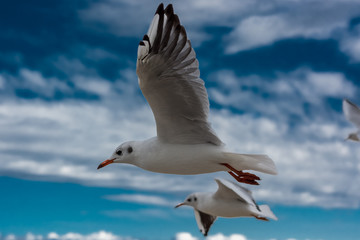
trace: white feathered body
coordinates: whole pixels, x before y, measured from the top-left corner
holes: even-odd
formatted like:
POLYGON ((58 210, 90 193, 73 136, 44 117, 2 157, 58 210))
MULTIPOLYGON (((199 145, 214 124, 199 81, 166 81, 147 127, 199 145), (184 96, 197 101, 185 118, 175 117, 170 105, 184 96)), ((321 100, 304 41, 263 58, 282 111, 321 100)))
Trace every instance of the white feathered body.
POLYGON ((159 141, 157 137, 155 137, 141 142, 135 152, 141 154, 141 156, 136 156, 136 160, 132 163, 146 170, 154 172, 173 174, 179 174, 186 175, 207 173, 226 170, 227 168, 218 163, 225 161, 224 154, 222 154, 223 147, 221 147, 209 144, 170 144, 159 141))
POLYGON ((219 171, 228 171, 228 168, 222 165, 222 163, 227 163, 239 170, 255 170, 271 174, 276 174, 276 168, 272 160, 265 155, 236 154, 226 152, 224 146, 219 146, 212 144, 181 144, 165 143, 155 137, 147 140, 133 143, 135 159, 130 163, 149 171, 162 173, 187 175, 209 173, 219 171))

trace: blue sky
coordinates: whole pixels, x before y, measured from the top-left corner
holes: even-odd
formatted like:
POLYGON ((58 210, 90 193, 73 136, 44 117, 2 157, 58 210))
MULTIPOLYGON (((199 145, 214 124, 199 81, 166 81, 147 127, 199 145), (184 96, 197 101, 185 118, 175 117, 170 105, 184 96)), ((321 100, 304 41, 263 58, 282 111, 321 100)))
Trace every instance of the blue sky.
MULTIPOLYGON (((3 1, 0 8, 0 205, 0 239, 77 239, 82 240, 97 239, 190 240, 201 239, 191 208, 174 209, 173 206, 193 191, 216 191, 215 177, 230 178, 226 173, 220 173, 192 176, 178 176, 153 173, 128 165, 113 165, 97 171, 97 165, 111 155, 115 147, 124 141, 145 139, 155 135, 155 125, 152 113, 139 89, 135 72, 138 43, 146 31, 160 1, 107 0, 57 1, 3 1)), ((355 127, 344 119, 341 107, 342 98, 347 98, 360 106, 360 2, 355 0, 335 1, 262 1, 258 0, 198 1, 185 0, 172 2, 197 54, 201 73, 207 88, 211 105, 210 118, 213 128, 231 150, 244 153, 267 153, 275 162, 280 173, 276 176, 261 175, 261 185, 249 187, 259 203, 268 203, 280 220, 263 222, 252 219, 218 219, 210 231, 208 240, 240 240, 301 239, 318 240, 357 239, 359 235, 360 209, 360 144, 342 141, 355 127)))

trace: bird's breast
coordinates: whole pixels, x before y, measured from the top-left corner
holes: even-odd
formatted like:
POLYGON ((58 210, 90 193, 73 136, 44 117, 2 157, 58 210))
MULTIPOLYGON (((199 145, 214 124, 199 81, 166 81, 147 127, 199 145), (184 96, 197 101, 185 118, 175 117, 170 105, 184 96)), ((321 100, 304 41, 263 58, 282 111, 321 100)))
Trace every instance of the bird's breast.
POLYGON ((172 174, 179 174, 183 175, 208 173, 222 170, 224 168, 219 164, 223 156, 221 147, 210 144, 173 144, 163 143, 155 139, 146 143, 145 142, 144 147, 141 152, 141 156, 139 156, 137 165, 140 167, 149 171, 172 174))

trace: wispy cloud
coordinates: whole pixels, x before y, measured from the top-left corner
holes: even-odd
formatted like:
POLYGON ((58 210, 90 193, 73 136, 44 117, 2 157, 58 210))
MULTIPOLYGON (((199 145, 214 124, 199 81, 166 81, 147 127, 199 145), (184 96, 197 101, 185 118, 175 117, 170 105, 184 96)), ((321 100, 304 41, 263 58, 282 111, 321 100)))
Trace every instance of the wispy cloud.
MULTIPOLYGON (((224 37, 225 53, 232 53, 273 44, 274 42, 295 37, 316 39, 339 38, 338 33, 345 33, 349 21, 360 14, 357 2, 352 0, 344 1, 330 1, 325 5, 320 1, 284 1, 280 2, 276 0, 265 3, 258 1, 214 1, 175 1, 176 11, 181 17, 181 21, 185 26, 192 41, 195 46, 214 37, 206 31, 206 26, 220 26, 232 29, 229 35, 224 37)), ((80 11, 81 18, 87 27, 91 27, 103 32, 107 31, 120 36, 132 36, 137 37, 147 30, 148 23, 154 12, 151 8, 142 8, 143 0, 132 3, 125 1, 120 2, 109 0, 90 4, 89 8, 80 11), (149 19, 136 17, 139 15, 149 16, 149 19)), ((355 37, 344 42, 344 50, 352 55, 348 48, 356 49, 355 37)))
POLYGON ((104 196, 105 199, 113 201, 127 202, 144 204, 147 205, 170 206, 174 206, 178 202, 170 200, 169 200, 163 197, 162 197, 155 195, 134 194, 120 194, 118 195, 108 195, 104 196))
MULTIPOLYGON (((3 144, 1 148, 2 154, 2 172, 8 175, 38 179, 57 180, 66 179, 87 185, 98 186, 129 187, 137 189, 155 190, 162 192, 180 191, 185 192, 214 190, 215 186, 211 180, 214 175, 224 177, 224 173, 196 176, 172 176, 147 172, 128 165, 115 165, 101 171, 96 171, 96 166, 109 155, 118 144, 125 140, 146 138, 154 135, 154 124, 151 111, 146 107, 133 109, 128 111, 114 111, 105 104, 94 103, 80 104, 72 102, 65 103, 25 102, 19 101, 0 106, 3 144)), ((212 110, 212 121, 215 129, 231 150, 239 152, 269 154, 275 161, 279 169, 279 176, 266 177, 262 184, 263 188, 254 190, 258 199, 276 203, 330 207, 358 207, 360 197, 354 187, 346 183, 356 181, 360 168, 356 157, 360 152, 356 145, 341 141, 351 126, 327 122, 317 121, 300 123, 296 129, 287 127, 288 123, 276 121, 266 117, 256 117, 250 114, 239 115, 225 110, 212 110)), ((159 198, 146 199, 142 196, 129 196, 121 195, 120 200, 149 201, 154 204, 165 204, 166 200, 159 198)))
POLYGON ((303 38, 324 39, 331 36, 332 32, 339 28, 345 28, 347 23, 344 19, 338 19, 325 23, 321 18, 321 22, 311 22, 306 21, 310 14, 316 14, 316 12, 309 12, 308 9, 294 7, 295 11, 288 11, 285 13, 278 13, 273 15, 257 16, 251 16, 242 20, 226 38, 226 53, 231 54, 241 51, 273 44, 275 42, 280 40, 298 37, 303 38), (301 11, 307 11, 307 14, 302 14, 301 11), (294 17, 289 17, 291 13, 294 17))
POLYGON ((195 237, 190 234, 191 233, 185 232, 180 232, 175 235, 175 240, 197 240, 199 239, 195 237))
POLYGON ((244 235, 240 234, 232 234, 228 236, 223 235, 225 234, 219 233, 208 237, 209 240, 245 240, 247 239, 244 235))
POLYGON ((341 50, 348 54, 351 58, 352 58, 353 62, 360 62, 360 24, 359 24, 353 28, 344 34, 344 35, 340 40, 340 44, 341 50))
POLYGON ((357 87, 341 73, 337 72, 315 72, 307 68, 300 68, 288 73, 277 72, 275 77, 270 78, 266 78, 256 75, 252 75, 244 77, 237 77, 233 71, 227 70, 221 70, 214 72, 210 78, 217 85, 209 88, 210 99, 222 105, 238 109, 249 113, 265 115, 276 118, 290 118, 295 115, 302 118, 312 118, 315 116, 327 116, 330 114, 323 111, 333 111, 324 106, 328 98, 337 98, 352 97, 356 95, 359 91, 357 87), (323 114, 318 114, 320 110, 323 114))
MULTIPOLYGON (((245 236, 241 234, 232 234, 228 236, 225 235, 221 233, 217 233, 217 234, 207 236, 206 240, 207 239, 212 240, 247 240, 246 236, 245 236)), ((187 232, 180 232, 176 234, 175 240, 197 240, 200 239, 196 237, 187 232)))
POLYGON ((167 219, 169 218, 169 213, 162 209, 152 208, 145 208, 147 209, 127 210, 121 209, 117 209, 102 211, 102 214, 110 217, 117 218, 128 218, 137 220, 141 220, 140 221, 144 219, 144 217, 150 217, 154 218, 167 219))
MULTIPOLYGON (((30 232, 29 232, 24 236, 17 236, 13 234, 6 235, 4 239, 5 240, 59 240, 134 240, 137 238, 116 235, 110 232, 107 232, 103 230, 100 230, 100 231, 88 234, 82 234, 73 232, 69 232, 62 235, 59 234, 55 232, 51 232, 46 235, 47 236, 40 235, 36 235, 30 232)), ((1 237, 0 235, 0 239, 2 239, 1 237)))

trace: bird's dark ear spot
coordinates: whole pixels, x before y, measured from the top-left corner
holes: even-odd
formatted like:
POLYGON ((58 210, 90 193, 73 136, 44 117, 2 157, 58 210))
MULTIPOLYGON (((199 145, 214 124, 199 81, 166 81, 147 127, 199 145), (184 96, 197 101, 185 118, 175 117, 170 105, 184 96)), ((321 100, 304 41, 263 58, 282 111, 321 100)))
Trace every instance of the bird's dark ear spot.
POLYGON ((197 201, 197 199, 198 198, 194 197, 194 201, 197 201))
POLYGON ((129 152, 127 153, 132 153, 133 151, 133 149, 130 145, 130 147, 128 147, 127 151, 129 152))

